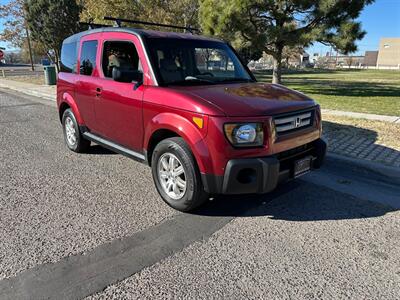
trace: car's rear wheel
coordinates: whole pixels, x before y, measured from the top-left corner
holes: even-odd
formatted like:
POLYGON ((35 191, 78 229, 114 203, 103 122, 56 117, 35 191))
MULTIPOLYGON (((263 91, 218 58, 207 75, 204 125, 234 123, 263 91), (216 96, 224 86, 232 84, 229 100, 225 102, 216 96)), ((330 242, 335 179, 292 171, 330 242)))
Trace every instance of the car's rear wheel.
POLYGON ((84 139, 80 131, 78 124, 74 115, 71 109, 67 109, 63 114, 62 121, 63 126, 64 138, 66 144, 69 149, 75 152, 81 153, 87 151, 90 146, 90 141, 84 139))
POLYGON ((161 141, 156 147, 152 156, 152 171, 154 182, 159 193, 165 202, 172 207, 178 210, 188 212, 200 206, 208 200, 208 195, 204 190, 199 171, 194 157, 190 149, 183 139, 178 137, 174 137, 161 141))

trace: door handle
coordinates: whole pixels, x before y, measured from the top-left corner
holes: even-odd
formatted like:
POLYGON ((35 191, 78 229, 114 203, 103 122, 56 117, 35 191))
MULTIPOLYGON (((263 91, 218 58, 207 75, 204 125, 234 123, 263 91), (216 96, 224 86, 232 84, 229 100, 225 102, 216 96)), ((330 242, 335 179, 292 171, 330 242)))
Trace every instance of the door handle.
POLYGON ((96 97, 100 97, 101 95, 102 89, 100 88, 96 88, 96 97))

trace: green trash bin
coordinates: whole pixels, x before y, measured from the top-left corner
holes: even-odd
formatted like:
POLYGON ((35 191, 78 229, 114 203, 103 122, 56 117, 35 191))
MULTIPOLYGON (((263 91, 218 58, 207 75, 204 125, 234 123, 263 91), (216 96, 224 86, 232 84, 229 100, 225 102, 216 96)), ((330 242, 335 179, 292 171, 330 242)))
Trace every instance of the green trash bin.
POLYGON ((44 68, 45 80, 45 84, 48 85, 55 85, 57 80, 56 71, 56 70, 55 66, 45 66, 44 68))

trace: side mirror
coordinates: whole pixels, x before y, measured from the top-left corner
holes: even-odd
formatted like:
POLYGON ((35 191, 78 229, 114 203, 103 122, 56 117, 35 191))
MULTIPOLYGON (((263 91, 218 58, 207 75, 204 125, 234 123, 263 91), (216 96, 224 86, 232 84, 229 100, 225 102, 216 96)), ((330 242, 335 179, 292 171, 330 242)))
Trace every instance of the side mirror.
POLYGON ((113 80, 118 82, 133 83, 131 82, 143 83, 143 72, 138 70, 134 70, 118 67, 114 67, 112 71, 112 76, 113 80))

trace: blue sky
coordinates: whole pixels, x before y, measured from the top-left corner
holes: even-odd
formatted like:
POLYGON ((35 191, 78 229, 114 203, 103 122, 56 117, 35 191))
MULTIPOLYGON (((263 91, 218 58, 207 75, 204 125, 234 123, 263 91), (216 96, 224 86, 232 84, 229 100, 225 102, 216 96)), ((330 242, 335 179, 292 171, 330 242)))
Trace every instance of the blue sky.
MULTIPOLYGON (((371 5, 367 6, 361 14, 358 20, 362 22, 362 27, 367 33, 363 40, 357 42, 358 48, 359 49, 358 54, 363 54, 367 50, 378 50, 380 38, 383 37, 400 37, 400 0, 377 0, 371 5)), ((325 54, 329 51, 329 48, 321 44, 317 44, 307 50, 310 54, 314 53, 325 54)))
MULTIPOLYGON (((400 0, 376 0, 374 4, 366 7, 362 13, 359 19, 362 23, 363 29, 367 31, 367 35, 362 40, 357 43, 359 49, 358 53, 362 54, 367 50, 377 50, 379 45, 379 41, 381 37, 400 37, 400 0)), ((320 44, 315 44, 314 46, 309 48, 308 51, 310 54, 315 53, 325 54, 330 49, 320 44)), ((3 41, 0 41, 0 47, 8 46, 3 41)), ((4 4, 8 2, 8 0, 0 0, 0 4, 4 4)), ((2 27, 2 24, 0 24, 0 31, 2 27)))

